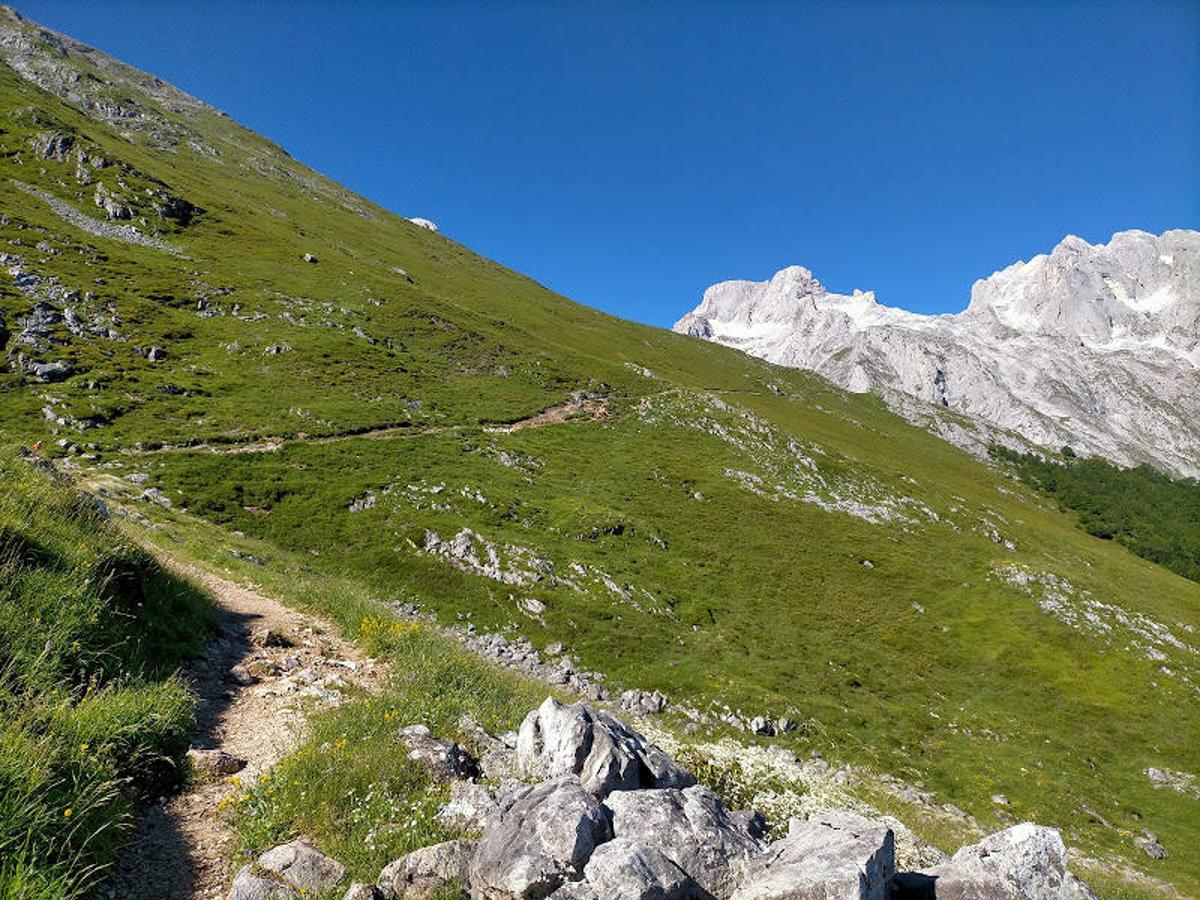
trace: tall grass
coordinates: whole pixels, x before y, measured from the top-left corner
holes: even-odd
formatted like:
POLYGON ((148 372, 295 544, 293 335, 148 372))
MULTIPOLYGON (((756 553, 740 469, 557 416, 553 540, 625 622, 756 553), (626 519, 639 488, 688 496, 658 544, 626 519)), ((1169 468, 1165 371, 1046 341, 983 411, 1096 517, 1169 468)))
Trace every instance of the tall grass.
POLYGON ((119 535, 95 502, 7 451, 0 451, 0 646, 0 898, 72 898, 82 894, 98 880, 119 849, 140 799, 171 785, 178 777, 178 761, 186 749, 193 712, 193 696, 172 670, 201 647, 215 619, 210 603, 197 589, 158 568, 151 558, 119 535))

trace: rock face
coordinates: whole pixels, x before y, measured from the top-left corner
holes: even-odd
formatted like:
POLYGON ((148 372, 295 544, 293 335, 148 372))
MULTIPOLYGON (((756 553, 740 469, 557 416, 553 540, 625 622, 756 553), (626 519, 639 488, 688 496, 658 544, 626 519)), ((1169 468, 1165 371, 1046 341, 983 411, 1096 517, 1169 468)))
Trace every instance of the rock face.
POLYGON ((922 874, 900 876, 893 894, 900 900, 935 897, 939 900, 1095 900, 1096 895, 1067 870, 1067 855, 1059 831, 1025 822, 988 836, 978 843, 962 848, 945 864, 922 874))
POLYGON ((614 836, 639 847, 655 849, 689 875, 707 895, 728 898, 741 881, 753 857, 761 852, 762 846, 745 820, 732 815, 717 796, 708 787, 694 786, 684 790, 668 789, 617 792, 608 797, 606 805, 611 811, 614 836))
POLYGON ((792 821, 788 836, 770 845, 765 854, 754 861, 747 883, 733 893, 733 900, 888 900, 890 881, 894 874, 894 836, 887 826, 850 813, 834 813, 816 817, 807 821, 792 821))
POLYGON ((511 804, 484 832, 470 865, 469 878, 473 896, 487 900, 518 898, 522 900, 541 900, 568 880, 577 880, 596 847, 613 837, 608 817, 595 796, 584 790, 576 776, 568 775, 520 791, 511 800, 511 804))
POLYGON ((686 787, 695 783, 694 778, 656 747, 648 744, 642 736, 617 719, 586 704, 565 705, 551 697, 524 719, 518 735, 517 760, 526 773, 542 777, 554 777, 570 774, 578 775, 585 790, 602 797, 616 791, 663 787, 686 787))
POLYGON ((1104 456, 1122 465, 1149 462, 1176 474, 1200 475, 1200 232, 1171 230, 1159 236, 1132 230, 1116 234, 1107 245, 1091 245, 1077 237, 1067 237, 1051 253, 1020 262, 975 283, 967 310, 955 315, 925 316, 878 304, 872 293, 830 294, 806 268, 786 267, 767 282, 731 281, 709 287, 700 306, 677 322, 674 330, 734 347, 779 364, 812 370, 853 392, 878 391, 895 411, 977 453, 993 440, 1021 446, 1018 436, 1055 451, 1066 445, 1083 454, 1104 456), (940 413, 937 407, 973 417, 976 427, 940 413))

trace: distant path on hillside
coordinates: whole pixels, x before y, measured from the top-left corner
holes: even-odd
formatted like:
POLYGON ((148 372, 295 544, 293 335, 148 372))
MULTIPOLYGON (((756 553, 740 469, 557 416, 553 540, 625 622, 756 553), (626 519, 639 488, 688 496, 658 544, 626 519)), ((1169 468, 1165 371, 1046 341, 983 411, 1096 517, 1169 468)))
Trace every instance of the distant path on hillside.
MULTIPOLYGON (((185 671, 199 699, 193 749, 222 752, 245 763, 234 775, 199 771, 199 765, 214 763, 216 753, 199 754, 197 778, 185 791, 154 805, 140 817, 136 832, 118 864, 106 895, 121 900, 206 900, 225 897, 233 873, 242 863, 234 858, 234 838, 219 815, 223 799, 251 785, 297 744, 304 730, 304 708, 338 703, 342 688, 352 685, 368 690, 379 689, 387 667, 365 657, 326 621, 293 611, 278 602, 207 571, 169 559, 160 560, 171 569, 205 587, 220 609, 220 631, 201 657, 185 671)), ((236 764, 222 757, 216 767, 236 764)))
POLYGON ((271 453, 289 444, 326 444, 357 438, 415 437, 469 431, 481 431, 491 433, 509 433, 520 430, 567 423, 582 418, 601 421, 608 418, 607 401, 602 399, 580 399, 552 406, 536 414, 510 423, 491 425, 457 425, 414 427, 410 425, 388 425, 327 435, 299 434, 287 437, 279 436, 258 437, 241 442, 202 443, 171 445, 148 449, 134 448, 120 448, 120 454, 136 456, 195 451, 206 451, 217 454, 271 453))

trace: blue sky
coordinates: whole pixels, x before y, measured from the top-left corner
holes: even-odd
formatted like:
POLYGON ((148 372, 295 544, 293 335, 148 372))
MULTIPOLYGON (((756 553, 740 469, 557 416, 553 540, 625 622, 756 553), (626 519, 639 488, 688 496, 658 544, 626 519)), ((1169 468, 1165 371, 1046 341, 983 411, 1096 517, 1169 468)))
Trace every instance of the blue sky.
POLYGON ((805 264, 832 290, 873 289, 884 303, 922 311, 955 311, 965 306, 973 280, 1050 248, 1068 232, 1097 242, 1126 227, 1152 231, 1200 226, 1200 5, 1193 2, 959 3, 371 3, 28 0, 18 10, 176 83, 281 144, 297 158, 400 214, 433 218, 446 234, 579 301, 637 320, 665 326, 696 304, 708 283, 731 278, 763 279, 787 264, 805 264))

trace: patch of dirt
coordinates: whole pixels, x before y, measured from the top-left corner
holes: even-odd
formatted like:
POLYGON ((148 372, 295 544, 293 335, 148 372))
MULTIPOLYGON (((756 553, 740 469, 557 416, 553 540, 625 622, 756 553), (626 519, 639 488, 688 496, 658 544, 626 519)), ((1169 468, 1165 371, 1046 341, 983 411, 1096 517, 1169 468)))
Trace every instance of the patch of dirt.
MULTIPOLYGON (((247 763, 234 777, 249 785, 296 745, 303 732, 306 710, 338 704, 347 688, 378 690, 386 674, 385 666, 365 657, 323 620, 294 611, 271 599, 199 568, 167 561, 175 571, 205 586, 220 608, 220 634, 186 671, 199 698, 193 749, 222 751, 247 763), (240 674, 248 673, 254 681, 244 685, 230 671, 240 674)), ((228 776, 198 773, 194 782, 183 792, 160 801, 144 813, 107 886, 97 893, 117 900, 195 900, 223 897, 238 862, 233 857, 234 838, 217 813, 221 800, 238 789, 228 776)))

